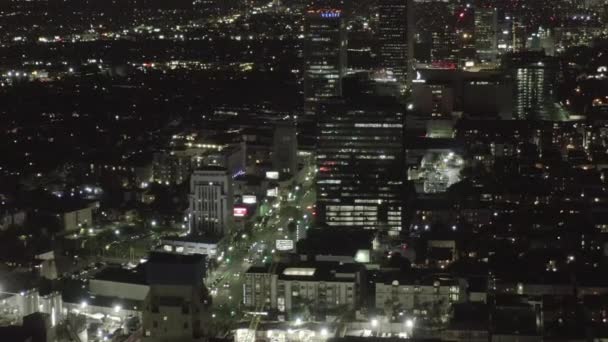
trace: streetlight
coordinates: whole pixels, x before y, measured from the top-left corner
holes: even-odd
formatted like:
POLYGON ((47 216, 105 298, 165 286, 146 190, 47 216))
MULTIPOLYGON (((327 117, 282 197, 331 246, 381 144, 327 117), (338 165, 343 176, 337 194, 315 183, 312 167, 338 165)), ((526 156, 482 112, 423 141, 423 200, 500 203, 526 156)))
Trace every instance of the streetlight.
POLYGON ((114 311, 115 313, 119 313, 122 309, 123 308, 119 305, 115 305, 114 307, 114 311))
POLYGON ((371 322, 372 327, 374 327, 374 328, 378 326, 378 320, 376 319, 372 319, 371 322))
POLYGON ((405 324, 406 328, 411 329, 414 327, 414 321, 411 319, 407 319, 405 322, 405 324))

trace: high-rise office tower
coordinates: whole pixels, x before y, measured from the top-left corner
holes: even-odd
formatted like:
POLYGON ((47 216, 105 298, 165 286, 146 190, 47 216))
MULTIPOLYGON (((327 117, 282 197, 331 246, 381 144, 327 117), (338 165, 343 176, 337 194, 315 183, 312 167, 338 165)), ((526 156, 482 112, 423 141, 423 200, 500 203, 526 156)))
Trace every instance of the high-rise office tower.
POLYGON ((452 19, 454 23, 455 37, 455 49, 454 53, 457 58, 458 63, 462 66, 465 62, 475 60, 475 44, 476 40, 475 31, 475 25, 476 11, 475 7, 470 4, 466 4, 464 5, 457 6, 452 10, 452 19))
POLYGON ((458 61, 458 45, 456 33, 455 20, 456 2, 447 0, 415 0, 414 9, 415 25, 416 29, 415 38, 418 46, 428 46, 429 51, 427 56, 422 57, 420 53, 417 53, 419 59, 435 64, 454 63, 458 61))
POLYGON ((273 139, 273 149, 272 162, 274 170, 279 172, 281 174, 293 176, 297 173, 297 131, 293 122, 279 122, 275 128, 273 139))
POLYGON ((475 18, 475 48, 478 59, 482 61, 495 61, 498 53, 497 49, 498 45, 497 38, 498 40, 498 14, 495 7, 485 8, 481 7, 476 9, 475 18))
POLYGON ((405 86, 408 79, 408 73, 413 52, 412 37, 413 32, 412 28, 408 26, 413 24, 411 19, 412 13, 412 0, 380 0, 378 3, 378 39, 380 44, 379 49, 380 64, 383 68, 392 72, 402 86, 405 86))
POLYGON ((304 69, 304 91, 305 101, 315 103, 327 97, 341 96, 341 80, 344 74, 346 66, 346 30, 343 9, 323 6, 315 6, 308 9, 305 16, 304 69))
POLYGON ((232 185, 232 178, 228 170, 222 167, 216 167, 208 166, 194 172, 191 177, 190 182, 189 209, 189 226, 191 234, 205 236, 222 236, 228 233, 233 221, 233 207, 234 203, 232 185))
POLYGON ((320 104, 317 139, 317 166, 318 172, 316 181, 318 218, 319 222, 333 228, 357 227, 363 229, 377 229, 397 234, 401 228, 403 205, 403 183, 405 176, 403 142, 403 123, 405 111, 402 105, 392 98, 361 98, 354 100, 345 100, 337 99, 320 104))
POLYGON ((521 17, 516 17, 509 13, 505 13, 500 15, 498 19, 498 34, 497 38, 498 42, 498 50, 499 54, 514 52, 522 52, 526 47, 526 30, 521 17))

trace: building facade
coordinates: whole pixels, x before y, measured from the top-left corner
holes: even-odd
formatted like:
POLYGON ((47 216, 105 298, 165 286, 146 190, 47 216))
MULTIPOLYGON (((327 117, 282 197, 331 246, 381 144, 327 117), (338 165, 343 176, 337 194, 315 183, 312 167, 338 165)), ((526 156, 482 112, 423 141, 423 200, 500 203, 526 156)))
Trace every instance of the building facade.
POLYGON ((307 102, 314 103, 328 97, 340 96, 342 92, 341 80, 346 68, 346 51, 347 47, 346 34, 346 26, 343 11, 339 8, 335 8, 320 6, 309 7, 305 15, 304 68, 304 95, 307 102))
POLYGON ((339 100, 321 105, 318 123, 317 144, 317 165, 318 173, 316 181, 318 218, 319 223, 334 228, 356 227, 363 229, 378 229, 396 233, 401 229, 403 205, 403 182, 405 175, 403 141, 403 132, 404 108, 393 100, 376 98, 366 102, 356 103, 339 100))
POLYGON ((280 123, 275 128, 273 138, 273 150, 272 161, 274 170, 279 172, 280 174, 292 176, 296 174, 298 170, 297 139, 297 130, 294 124, 288 123, 280 123))
POLYGON ((421 315, 432 315, 431 311, 435 310, 444 315, 452 304, 466 301, 466 288, 455 279, 436 276, 431 276, 419 279, 406 279, 401 275, 396 275, 392 277, 389 275, 385 275, 378 280, 375 286, 376 290, 375 297, 376 308, 384 310, 400 310, 421 315))
POLYGON ((143 313, 143 341, 149 342, 164 341, 191 341, 205 336, 206 325, 205 321, 209 318, 205 303, 203 279, 205 272, 205 257, 200 255, 184 255, 164 253, 153 253, 146 265, 146 276, 150 289, 145 301, 143 313), (171 273, 171 277, 166 276, 171 273))
POLYGON ((497 47, 498 49, 498 16, 497 9, 492 7, 488 8, 481 7, 476 9, 475 16, 475 45, 477 58, 482 61, 495 61, 498 53, 497 47))
POLYGON ((379 19, 378 28, 379 52, 381 67, 392 72, 403 87, 408 79, 408 71, 410 66, 411 50, 412 46, 411 41, 412 28, 407 26, 412 24, 410 16, 412 13, 412 0, 381 0, 378 4, 379 19))
POLYGON ((232 186, 232 177, 226 169, 221 167, 207 167, 193 173, 190 180, 189 211, 188 216, 190 233, 195 235, 218 236, 222 236, 228 232, 233 222, 233 206, 234 204, 232 186))
POLYGON ((282 313, 289 313, 295 310, 309 310, 313 312, 326 312, 340 308, 353 309, 358 308, 361 302, 361 295, 362 267, 357 264, 342 264, 334 262, 315 262, 306 264, 289 265, 281 264, 274 268, 269 266, 261 267, 252 267, 245 273, 244 294, 244 305, 249 308, 254 308, 258 310, 266 310, 275 309, 282 313))

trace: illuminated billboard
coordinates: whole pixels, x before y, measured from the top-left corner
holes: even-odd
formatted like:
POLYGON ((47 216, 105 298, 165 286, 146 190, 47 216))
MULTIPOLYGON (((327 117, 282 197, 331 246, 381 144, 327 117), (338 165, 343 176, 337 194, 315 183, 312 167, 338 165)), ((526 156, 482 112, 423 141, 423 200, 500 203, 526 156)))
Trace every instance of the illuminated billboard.
POLYGON ((245 204, 255 204, 257 203, 257 199, 255 195, 243 195, 242 198, 242 202, 245 204))
POLYGON ((275 180, 279 179, 279 172, 277 171, 267 171, 266 174, 266 178, 268 179, 275 180))
POLYGON ((294 246, 294 241, 292 240, 276 240, 276 249, 280 251, 286 251, 293 250, 294 246))
POLYGON ((234 217, 242 217, 246 216, 248 212, 247 208, 243 207, 234 207, 233 211, 234 217))

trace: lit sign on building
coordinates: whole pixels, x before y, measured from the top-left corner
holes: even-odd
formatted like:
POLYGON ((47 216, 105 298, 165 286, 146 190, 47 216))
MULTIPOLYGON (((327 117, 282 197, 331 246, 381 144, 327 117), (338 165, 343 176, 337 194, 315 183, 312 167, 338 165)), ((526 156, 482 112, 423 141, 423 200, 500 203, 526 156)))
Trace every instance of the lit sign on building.
POLYGON ((292 240, 276 240, 276 249, 280 251, 288 251, 293 249, 294 247, 294 241, 292 240))
POLYGON ((279 178, 279 172, 275 171, 267 171, 266 173, 266 177, 267 179, 271 179, 275 180, 279 178))
POLYGON ((242 198, 242 202, 245 204, 255 204, 257 203, 257 199, 255 195, 243 195, 242 198))
POLYGON ((340 11, 328 11, 326 12, 321 12, 321 14, 320 14, 322 18, 336 18, 340 17, 341 14, 340 11))
POLYGON ((242 217, 246 216, 248 212, 247 208, 243 207, 234 207, 233 211, 234 217, 242 217))
POLYGON ((267 190, 267 196, 270 197, 278 197, 278 188, 272 188, 267 190))

